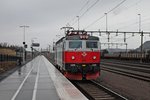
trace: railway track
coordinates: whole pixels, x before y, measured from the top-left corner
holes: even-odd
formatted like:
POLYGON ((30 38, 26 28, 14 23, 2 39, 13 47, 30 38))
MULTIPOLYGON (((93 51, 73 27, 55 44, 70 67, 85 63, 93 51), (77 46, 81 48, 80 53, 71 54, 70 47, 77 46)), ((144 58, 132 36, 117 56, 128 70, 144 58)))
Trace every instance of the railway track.
POLYGON ((122 63, 114 62, 108 62, 110 61, 106 62, 102 61, 101 63, 101 67, 103 67, 100 69, 107 71, 123 75, 130 77, 131 77, 141 80, 150 82, 150 67, 145 65, 144 66, 140 65, 138 67, 138 64, 134 64, 134 65, 130 63, 124 63, 126 64, 122 63))
POLYGON ((128 99, 121 95, 105 87, 99 83, 94 81, 74 81, 73 84, 84 94, 91 100, 128 100, 128 99))
POLYGON ((150 66, 150 63, 143 63, 130 61, 124 61, 111 59, 107 60, 109 59, 105 60, 107 59, 102 59, 101 62, 106 62, 118 64, 127 65, 138 67, 149 68, 150 68, 149 64, 150 66))

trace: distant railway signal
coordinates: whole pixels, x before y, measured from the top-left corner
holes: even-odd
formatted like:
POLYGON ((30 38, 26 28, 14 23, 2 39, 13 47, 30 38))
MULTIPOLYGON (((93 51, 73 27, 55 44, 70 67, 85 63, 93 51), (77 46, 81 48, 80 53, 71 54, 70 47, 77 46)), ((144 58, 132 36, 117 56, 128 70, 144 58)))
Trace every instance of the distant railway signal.
POLYGON ((24 48, 27 48, 27 44, 26 45, 25 43, 24 48))

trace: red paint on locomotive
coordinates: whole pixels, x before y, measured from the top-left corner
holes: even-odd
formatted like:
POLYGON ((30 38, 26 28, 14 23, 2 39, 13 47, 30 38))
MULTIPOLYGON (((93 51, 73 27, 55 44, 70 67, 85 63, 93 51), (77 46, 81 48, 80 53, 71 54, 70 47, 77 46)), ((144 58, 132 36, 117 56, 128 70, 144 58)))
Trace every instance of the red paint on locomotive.
POLYGON ((86 63, 84 64, 92 63, 100 63, 100 51, 65 51, 64 54, 64 58, 63 59, 64 61, 62 62, 67 63, 86 63))
POLYGON ((78 31, 76 34, 72 34, 74 33, 72 31, 71 34, 67 34, 67 36, 62 38, 56 42, 55 51, 55 62, 59 69, 60 69, 66 78, 73 80, 82 80, 84 79, 89 80, 98 78, 100 75, 100 53, 99 42, 99 38, 97 37, 88 35, 84 32, 81 34, 80 35, 78 31))

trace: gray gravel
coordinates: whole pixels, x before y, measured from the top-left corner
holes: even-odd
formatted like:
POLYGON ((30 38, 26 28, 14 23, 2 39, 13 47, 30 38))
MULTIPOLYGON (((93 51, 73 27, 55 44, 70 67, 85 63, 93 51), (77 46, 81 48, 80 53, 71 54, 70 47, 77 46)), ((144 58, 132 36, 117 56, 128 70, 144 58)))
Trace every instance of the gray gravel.
POLYGON ((132 78, 125 76, 109 72, 101 70, 101 75, 99 79, 96 80, 98 81, 102 84, 123 95, 127 97, 128 98, 130 99, 128 100, 150 100, 150 83, 148 82, 143 81, 132 78))

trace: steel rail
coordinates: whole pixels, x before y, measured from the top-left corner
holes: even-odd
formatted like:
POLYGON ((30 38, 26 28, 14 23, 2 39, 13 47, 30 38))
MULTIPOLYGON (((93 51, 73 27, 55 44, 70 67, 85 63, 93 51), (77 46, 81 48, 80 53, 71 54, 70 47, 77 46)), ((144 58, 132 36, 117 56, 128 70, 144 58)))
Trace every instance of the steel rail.
POLYGON ((101 65, 104 65, 117 68, 122 69, 130 70, 133 71, 145 73, 150 74, 150 68, 139 67, 135 66, 128 65, 124 65, 120 63, 121 64, 111 63, 113 62, 109 63, 105 62, 106 63, 102 62, 101 61, 101 65))
POLYGON ((101 70, 107 71, 113 73, 122 75, 133 78, 140 80, 147 81, 145 82, 150 82, 150 78, 149 77, 145 77, 145 76, 134 73, 129 72, 117 69, 105 67, 106 66, 102 66, 101 70))
POLYGON ((81 82, 83 81, 78 82, 80 81, 76 81, 72 83, 85 95, 91 100, 128 100, 127 98, 123 96, 118 93, 113 91, 114 90, 109 89, 106 87, 95 81, 87 81, 81 82))
POLYGON ((104 59, 100 61, 103 63, 104 62, 105 63, 106 62, 118 64, 126 65, 138 67, 140 67, 144 68, 142 67, 146 68, 150 68, 149 64, 150 66, 150 63, 139 63, 137 62, 135 63, 127 61, 113 60, 112 59, 106 60, 104 59))

